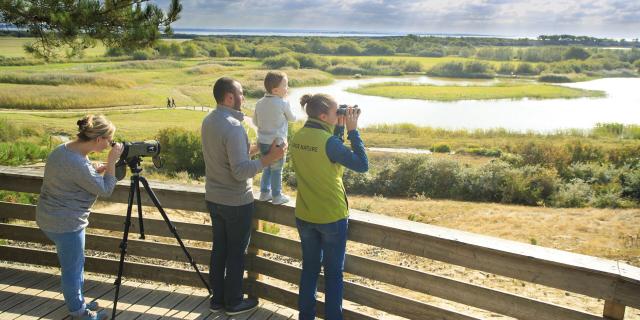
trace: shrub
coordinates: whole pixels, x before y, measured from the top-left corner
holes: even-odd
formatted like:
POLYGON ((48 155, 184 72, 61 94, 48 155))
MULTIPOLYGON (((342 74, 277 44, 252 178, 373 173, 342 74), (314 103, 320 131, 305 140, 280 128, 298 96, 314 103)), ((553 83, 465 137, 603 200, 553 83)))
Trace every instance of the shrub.
POLYGON ((553 196, 551 200, 551 204, 556 207, 583 207, 587 205, 593 194, 593 192, 590 185, 580 179, 575 179, 570 182, 561 185, 559 189, 553 196))
POLYGON ((560 75, 543 75, 538 78, 539 83, 540 82, 553 83, 567 83, 572 82, 572 80, 566 76, 560 75))
POLYGON ((590 57, 590 56, 589 52, 582 48, 578 47, 569 47, 571 48, 567 49, 563 56, 565 60, 575 59, 580 60, 585 60, 590 57))
POLYGON ((183 44, 183 56, 188 58, 192 58, 197 56, 199 55, 199 51, 197 46, 192 42, 187 42, 183 44))
POLYGON ((272 57, 279 55, 287 51, 288 51, 288 49, 268 46, 257 46, 255 49, 255 56, 259 58, 263 58, 272 57))
POLYGON ((405 72, 421 72, 422 70, 422 66, 420 62, 416 61, 409 61, 404 65, 403 70, 405 72))
POLYGON ((590 205, 597 208, 622 208, 629 207, 633 204, 626 200, 622 196, 622 191, 617 188, 607 188, 600 192, 593 197, 590 202, 590 205))
POLYGON ((29 142, 18 141, 16 142, 0 142, 0 165, 17 166, 44 160, 48 155, 50 151, 49 149, 29 142))
POLYGON ((164 162, 163 171, 172 172, 187 171, 193 177, 197 178, 205 175, 205 169, 201 143, 201 138, 199 132, 190 131, 180 128, 169 128, 161 130, 158 134, 158 140, 163 148, 162 155, 164 162))
POLYGON ((534 68, 532 64, 528 63, 520 63, 516 69, 516 74, 525 75, 532 75, 536 74, 536 70, 534 68))
POLYGON ((132 57, 135 60, 149 60, 153 58, 153 53, 151 50, 147 49, 143 50, 137 50, 133 52, 132 57))
POLYGON ((443 153, 449 153, 451 150, 450 146, 446 144, 440 143, 432 146, 431 150, 432 152, 443 153))
POLYGON ((446 159, 442 160, 433 160, 424 162, 422 166, 415 168, 406 168, 408 174, 413 174, 415 177, 415 189, 410 191, 408 195, 423 194, 428 197, 435 198, 451 198, 456 197, 456 190, 458 190, 460 181, 459 179, 460 167, 458 162, 451 160, 446 159))
POLYGON ((300 63, 292 56, 288 54, 281 54, 277 56, 264 59, 262 63, 267 67, 271 69, 279 69, 289 67, 296 69, 300 69, 300 63))
POLYGON ((338 46, 336 50, 336 54, 343 55, 361 55, 363 51, 363 50, 357 43, 349 41, 350 42, 346 42, 339 45, 338 46))
POLYGON ((18 139, 20 137, 21 133, 20 129, 6 119, 4 118, 0 118, 0 142, 5 142, 14 141, 18 139))
POLYGON ((332 74, 337 75, 349 75, 351 76, 357 74, 366 74, 365 70, 357 66, 351 65, 341 64, 340 64, 333 66, 329 67, 326 71, 332 74))
POLYGON ((501 64, 497 72, 500 74, 506 75, 510 75, 514 73, 516 69, 514 65, 510 63, 501 63, 501 64))
POLYGON ((619 177, 621 171, 610 164, 606 164, 577 162, 569 165, 563 173, 563 178, 570 181, 570 180, 579 179, 590 184, 609 184, 619 177))
POLYGON ((627 168, 620 178, 622 187, 622 194, 623 196, 632 198, 637 201, 640 201, 640 168, 635 168, 633 169, 627 168))

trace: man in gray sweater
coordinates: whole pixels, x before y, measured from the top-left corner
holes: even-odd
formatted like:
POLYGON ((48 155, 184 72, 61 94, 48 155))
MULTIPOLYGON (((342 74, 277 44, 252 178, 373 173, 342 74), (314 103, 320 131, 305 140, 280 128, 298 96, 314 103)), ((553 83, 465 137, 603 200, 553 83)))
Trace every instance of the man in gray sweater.
POLYGON ((213 296, 210 302, 210 309, 215 312, 224 309, 228 315, 234 315, 254 310, 259 303, 254 299, 243 299, 242 284, 244 269, 244 254, 249 242, 254 205, 254 199, 252 189, 252 178, 265 167, 282 158, 286 150, 286 145, 280 146, 272 145, 269 153, 258 160, 250 160, 250 152, 251 148, 246 131, 242 125, 244 116, 241 110, 244 99, 242 87, 239 82, 230 78, 224 77, 217 80, 213 88, 213 94, 218 107, 203 119, 201 131, 203 152, 206 170, 205 199, 211 216, 213 229, 213 245, 210 263, 210 282, 213 292, 213 296))

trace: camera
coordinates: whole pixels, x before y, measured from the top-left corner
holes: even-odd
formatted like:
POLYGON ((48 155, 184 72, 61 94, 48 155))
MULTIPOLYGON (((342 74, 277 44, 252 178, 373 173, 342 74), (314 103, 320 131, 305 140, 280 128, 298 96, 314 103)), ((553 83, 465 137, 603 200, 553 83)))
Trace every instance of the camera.
MULTIPOLYGON (((345 104, 342 104, 338 106, 337 113, 338 116, 345 115, 347 114, 347 109, 348 111, 349 106, 345 104)), ((356 114, 360 114, 361 110, 359 109, 358 105, 354 105, 352 108, 355 110, 356 114)))
POLYGON ((117 180, 122 180, 126 174, 126 166, 129 165, 132 169, 138 168, 141 157, 152 157, 153 164, 156 168, 160 168, 162 165, 162 161, 159 155, 161 148, 160 143, 156 140, 146 140, 148 141, 132 142, 123 142, 123 151, 116 165, 116 176, 117 180))

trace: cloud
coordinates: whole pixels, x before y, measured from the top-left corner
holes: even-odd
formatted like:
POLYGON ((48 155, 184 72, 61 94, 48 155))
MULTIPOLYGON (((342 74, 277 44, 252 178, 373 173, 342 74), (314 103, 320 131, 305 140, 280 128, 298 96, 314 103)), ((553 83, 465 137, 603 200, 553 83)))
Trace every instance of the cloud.
MULTIPOLYGON (((175 27, 221 28, 319 29, 324 30, 421 32, 426 33, 477 33, 511 35, 533 35, 555 33, 567 33, 617 37, 640 37, 640 1, 620 0, 411 0, 404 1, 396 0, 295 0, 291 1, 279 0, 245 0, 233 1, 211 0, 183 0, 182 19, 176 23, 175 27)), ((164 7, 168 6, 169 0, 154 1, 164 7)))

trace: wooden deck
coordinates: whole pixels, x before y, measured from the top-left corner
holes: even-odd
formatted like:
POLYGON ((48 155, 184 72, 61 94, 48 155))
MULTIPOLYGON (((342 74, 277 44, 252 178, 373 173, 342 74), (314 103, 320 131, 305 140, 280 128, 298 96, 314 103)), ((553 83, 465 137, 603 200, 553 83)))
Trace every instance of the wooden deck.
MULTIPOLYGON (((209 311, 207 293, 204 289, 147 282, 123 281, 118 304, 118 320, 140 319, 145 320, 159 319, 224 320, 230 319, 247 320, 274 320, 297 319, 297 311, 261 299, 260 307, 252 313, 228 318, 224 313, 213 313, 209 311)), ((0 261, 0 320, 19 319, 70 319, 59 288, 60 280, 59 270, 12 264, 0 261)), ((113 279, 97 275, 85 274, 85 301, 97 300, 101 308, 111 310, 114 293, 113 279)))

